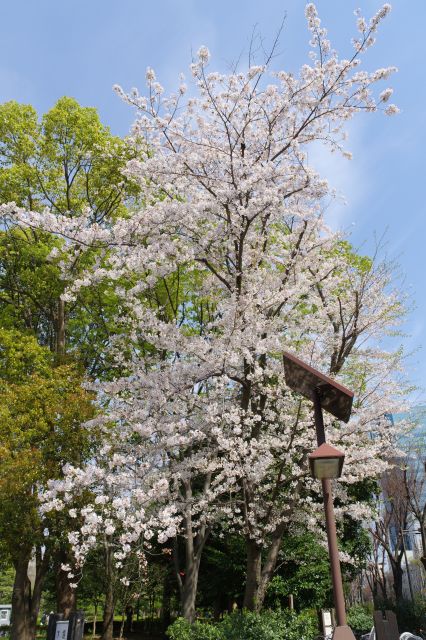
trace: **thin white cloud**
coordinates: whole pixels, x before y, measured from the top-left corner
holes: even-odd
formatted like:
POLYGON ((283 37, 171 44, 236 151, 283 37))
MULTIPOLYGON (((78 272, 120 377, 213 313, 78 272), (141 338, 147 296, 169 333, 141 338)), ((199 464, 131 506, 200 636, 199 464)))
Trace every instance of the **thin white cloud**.
POLYGON ((336 196, 327 207, 325 215, 327 223, 334 229, 345 227, 357 221, 357 211, 361 205, 369 196, 374 187, 371 176, 367 170, 363 157, 366 148, 363 143, 364 133, 364 125, 358 121, 350 124, 347 129, 348 139, 345 143, 345 149, 353 154, 352 160, 343 157, 340 152, 333 152, 323 144, 318 143, 312 146, 309 151, 309 164, 323 177, 328 180, 330 187, 335 190, 336 196))

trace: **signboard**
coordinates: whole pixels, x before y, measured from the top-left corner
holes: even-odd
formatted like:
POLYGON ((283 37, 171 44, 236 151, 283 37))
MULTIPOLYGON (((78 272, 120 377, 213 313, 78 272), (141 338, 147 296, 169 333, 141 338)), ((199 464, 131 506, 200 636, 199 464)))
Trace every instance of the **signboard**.
POLYGON ((0 627, 4 626, 8 626, 10 625, 11 617, 11 605, 0 605, 0 627))
POLYGON ((333 632, 333 626, 331 612, 327 610, 322 610, 322 620, 323 632, 324 636, 331 636, 333 632))
POLYGON ((69 622, 67 619, 66 621, 62 620, 58 620, 56 623, 55 638, 55 640, 67 640, 69 622))

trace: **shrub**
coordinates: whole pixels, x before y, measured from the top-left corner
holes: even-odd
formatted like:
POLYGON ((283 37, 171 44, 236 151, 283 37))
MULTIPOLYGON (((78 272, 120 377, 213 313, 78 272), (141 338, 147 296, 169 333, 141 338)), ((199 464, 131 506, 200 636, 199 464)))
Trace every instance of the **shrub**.
POLYGON ((170 626, 169 626, 166 633, 170 640, 221 640, 222 636, 217 626, 213 624, 197 622, 191 624, 183 618, 179 618, 170 626))
POLYGON ((348 623, 352 630, 357 634, 361 634, 369 632, 373 626, 373 616, 371 611, 368 607, 361 605, 355 605, 348 610, 348 623))
POLYGON ((414 602, 407 600, 403 600, 399 601, 396 607, 396 613, 400 632, 409 631, 415 634, 420 628, 424 629, 426 626, 426 597, 418 597, 414 602))
POLYGON ((317 634, 317 627, 316 618, 308 612, 297 614, 292 611, 266 611, 261 613, 248 612, 242 613, 237 612, 227 616, 221 622, 214 624, 196 622, 192 625, 181 618, 177 619, 167 630, 167 634, 170 640, 312 640, 317 634))

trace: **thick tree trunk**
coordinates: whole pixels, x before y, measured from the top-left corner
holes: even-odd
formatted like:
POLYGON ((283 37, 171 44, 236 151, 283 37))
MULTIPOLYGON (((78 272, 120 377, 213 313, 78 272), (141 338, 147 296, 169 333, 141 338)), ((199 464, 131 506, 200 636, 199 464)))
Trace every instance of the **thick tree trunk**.
POLYGON ((39 548, 36 552, 36 573, 33 592, 31 590, 31 583, 28 577, 28 568, 31 556, 28 552, 22 553, 23 556, 14 561, 15 575, 12 597, 12 613, 11 640, 34 640, 36 633, 37 616, 39 612, 44 579, 48 564, 48 553, 46 549, 43 559, 39 548))
POLYGON ((198 553, 196 556, 188 557, 186 559, 186 570, 182 593, 182 603, 183 617, 191 623, 195 621, 196 610, 195 606, 196 602, 200 560, 200 556, 198 553))
POLYGON ((106 585, 105 601, 104 605, 103 620, 103 627, 101 640, 113 640, 113 629, 114 611, 115 605, 114 601, 113 578, 113 563, 112 550, 108 542, 105 542, 105 563, 106 585))
POLYGON ((260 611, 263 605, 267 589, 274 573, 282 540, 282 532, 278 531, 272 542, 268 551, 267 557, 261 572, 260 582, 258 588, 255 603, 255 610, 260 611))
POLYGON ((29 557, 18 560, 15 564, 15 577, 12 596, 12 609, 11 640, 32 640, 35 635, 35 628, 32 630, 31 619, 31 585, 27 573, 28 571, 29 557))
POLYGON ((63 614, 65 619, 68 619, 70 614, 76 610, 76 594, 75 590, 71 588, 68 576, 68 572, 62 569, 62 565, 69 564, 70 561, 67 549, 62 544, 57 553, 55 561, 56 596, 57 604, 57 612, 63 614))
POLYGON ((174 540, 173 553, 173 558, 176 578, 178 583, 182 613, 183 617, 191 623, 195 621, 196 613, 196 601, 201 554, 209 534, 204 529, 195 539, 195 543, 190 529, 188 527, 185 543, 185 570, 182 574, 180 570, 179 551, 177 539, 174 540))
MULTIPOLYGON (((180 573, 179 550, 176 538, 174 542, 173 556, 175 568, 180 594, 182 610, 182 616, 191 623, 195 621, 196 612, 195 608, 200 564, 202 552, 209 535, 209 530, 205 525, 201 526, 197 534, 194 533, 191 510, 192 492, 191 480, 187 480, 184 484, 185 497, 187 501, 188 507, 184 520, 185 526, 185 571, 183 581, 180 573)), ((205 479, 204 486, 204 492, 208 490, 211 480, 211 474, 208 474, 205 479)))
POLYGON ((252 540, 247 538, 246 543, 246 583, 243 604, 243 608, 253 611, 257 609, 257 603, 258 591, 261 580, 261 547, 252 540))

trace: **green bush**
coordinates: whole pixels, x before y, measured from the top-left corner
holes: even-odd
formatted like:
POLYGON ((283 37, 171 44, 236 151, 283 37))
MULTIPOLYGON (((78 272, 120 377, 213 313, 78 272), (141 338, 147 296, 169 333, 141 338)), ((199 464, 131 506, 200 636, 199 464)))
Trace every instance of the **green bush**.
POLYGON ((400 633, 406 631, 410 631, 414 633, 418 632, 419 629, 426 629, 426 597, 418 597, 414 602, 407 600, 399 601, 396 607, 396 612, 400 633))
POLYGON ((167 633, 170 640, 312 640, 318 634, 316 617, 307 612, 297 613, 290 611, 266 611, 261 613, 247 612, 243 613, 237 612, 227 616, 220 622, 214 624, 196 622, 192 625, 180 617, 168 628, 167 633))
POLYGON ((288 610, 286 611, 266 611, 259 614, 257 613, 247 612, 242 615, 238 613, 226 617, 220 625, 222 633, 223 640, 310 640, 315 637, 317 630, 317 625, 310 615, 303 613, 299 614, 288 610))
POLYGON ((399 630, 400 634, 407 631, 418 634, 419 630, 426 628, 426 596, 418 595, 413 603, 411 600, 403 599, 399 600, 397 604, 390 601, 385 601, 377 602, 375 608, 383 611, 387 609, 392 610, 396 613, 399 630))
POLYGON ((361 605, 355 605, 349 609, 347 617, 348 619, 348 623, 351 628, 355 633, 360 634, 366 633, 370 631, 373 626, 373 617, 372 613, 371 608, 361 605))
POLYGON ((217 626, 213 624, 197 622, 191 624, 183 618, 178 618, 173 624, 169 626, 166 633, 170 640, 221 640, 222 636, 217 626))

